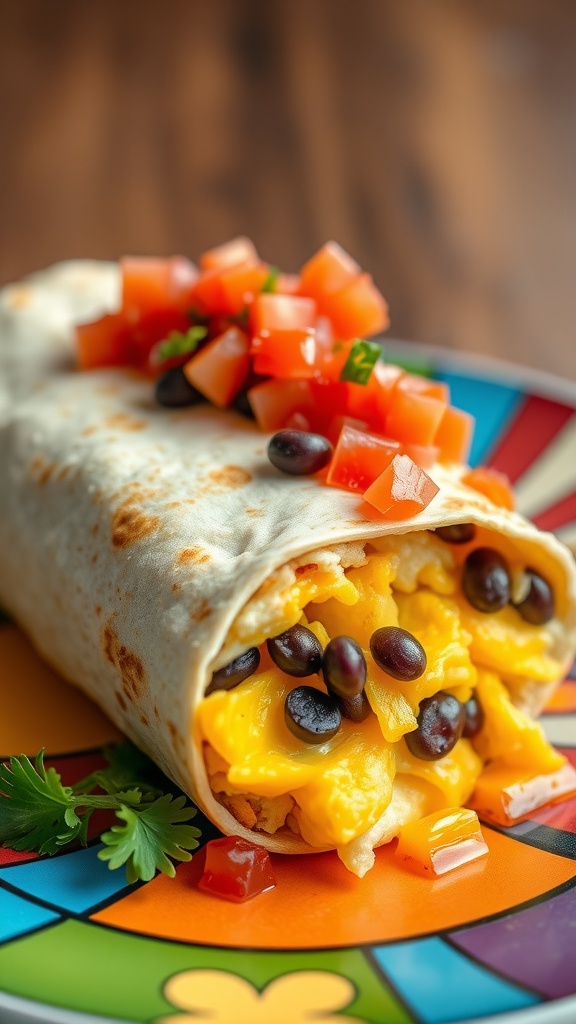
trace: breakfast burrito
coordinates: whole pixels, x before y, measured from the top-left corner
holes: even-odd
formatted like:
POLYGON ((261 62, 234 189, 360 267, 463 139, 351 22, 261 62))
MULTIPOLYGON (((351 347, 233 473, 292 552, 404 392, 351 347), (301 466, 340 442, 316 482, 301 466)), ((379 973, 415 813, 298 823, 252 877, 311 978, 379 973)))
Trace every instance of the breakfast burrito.
POLYGON ((4 289, 0 299, 0 602, 48 662, 85 693, 184 790, 222 831, 288 854, 335 849, 348 868, 360 876, 372 866, 375 848, 396 836, 402 826, 442 807, 478 806, 499 778, 555 778, 550 796, 574 789, 574 777, 534 720, 574 655, 576 636, 576 574, 572 557, 555 538, 461 482, 465 467, 444 462, 428 470, 439 491, 421 513, 398 522, 378 515, 349 490, 326 486, 321 477, 281 474, 266 457, 268 438, 247 417, 203 403, 180 409, 162 408, 153 401, 149 379, 121 368, 78 372, 74 363, 74 326, 117 308, 119 283, 115 264, 67 262, 4 289))

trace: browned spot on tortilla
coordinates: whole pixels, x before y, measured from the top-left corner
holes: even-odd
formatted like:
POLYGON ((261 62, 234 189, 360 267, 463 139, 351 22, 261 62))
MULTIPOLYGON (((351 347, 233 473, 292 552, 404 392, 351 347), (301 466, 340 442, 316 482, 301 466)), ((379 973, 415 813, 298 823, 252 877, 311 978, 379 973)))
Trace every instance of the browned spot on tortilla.
POLYGON ((191 618, 196 622, 201 622, 210 615, 211 611, 210 604, 206 599, 202 599, 201 603, 195 611, 191 613, 191 618))
POLYGON ((184 566, 194 564, 201 564, 209 562, 211 557, 209 553, 200 546, 195 546, 181 549, 176 557, 176 561, 177 565, 184 566))
POLYGON ((115 690, 115 697, 122 710, 125 711, 127 710, 127 704, 121 692, 115 690))
POLYGON ((40 456, 35 456, 29 464, 28 469, 30 475, 35 477, 37 481, 41 486, 45 484, 52 474, 55 468, 53 464, 48 463, 40 456))
POLYGON ((182 585, 176 582, 171 585, 171 590, 176 593, 180 592, 182 589, 182 585))
POLYGON ((149 720, 145 713, 140 714, 140 722, 145 725, 149 725, 149 720))
POLYGON ((56 476, 57 479, 61 481, 65 479, 69 474, 71 470, 71 466, 65 465, 61 467, 56 476))
POLYGON ((102 613, 102 609, 100 605, 99 604, 95 606, 95 612, 98 618, 99 617, 100 617, 102 613))
POLYGON ((104 422, 109 429, 114 429, 128 431, 140 431, 146 427, 145 421, 132 416, 126 413, 118 412, 107 417, 104 422))
POLYGON ((90 532, 93 537, 96 537, 99 531, 99 523, 95 523, 91 528, 90 532))
POLYGON ((250 482, 252 478, 251 474, 245 469, 239 466, 233 465, 225 465, 212 470, 209 475, 209 479, 218 486, 230 489, 236 489, 244 486, 250 482))
POLYGON ((12 308, 23 308, 30 304, 31 298, 31 294, 30 290, 22 286, 9 289, 7 297, 7 303, 12 308))
POLYGON ((248 516, 255 517, 261 517, 265 515, 265 511, 261 508, 256 507, 252 508, 249 508, 244 511, 248 516))
POLYGON ((82 430, 81 433, 82 436, 91 436, 98 432, 98 427, 95 425, 89 425, 82 430))
POLYGON ((45 464, 38 476, 38 482, 40 486, 44 486, 53 474, 55 467, 53 464, 45 464))
POLYGON ((117 394, 120 389, 119 385, 110 383, 106 384, 102 384, 97 386, 94 390, 99 394, 106 395, 110 395, 117 394))
POLYGON ((98 552, 97 552, 92 555, 91 563, 94 564, 97 562, 99 556, 98 552))
POLYGON ((159 721, 160 717, 160 714, 157 705, 155 705, 154 708, 154 714, 157 720, 158 719, 159 721))
POLYGON ((119 643, 119 639, 110 617, 102 630, 102 647, 107 660, 116 668, 119 673, 125 695, 131 702, 139 698, 146 683, 146 674, 144 666, 138 655, 130 651, 123 645, 119 643))
POLYGON ((140 509, 136 503, 139 497, 137 493, 126 498, 120 505, 113 514, 111 524, 111 536, 114 547, 124 548, 144 538, 157 530, 161 524, 158 516, 147 514, 140 509))

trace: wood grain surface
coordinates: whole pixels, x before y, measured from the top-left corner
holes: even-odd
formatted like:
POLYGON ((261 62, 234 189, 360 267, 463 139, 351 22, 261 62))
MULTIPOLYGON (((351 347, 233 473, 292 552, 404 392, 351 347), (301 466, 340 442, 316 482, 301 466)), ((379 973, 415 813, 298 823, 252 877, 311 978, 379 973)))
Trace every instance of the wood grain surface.
POLYGON ((576 378, 576 3, 572 0, 0 0, 0 282, 5 282, 58 259, 78 256, 115 257, 125 252, 194 254, 239 232, 251 234, 264 257, 293 270, 328 237, 337 238, 373 274, 391 303, 393 335, 495 355, 576 378))

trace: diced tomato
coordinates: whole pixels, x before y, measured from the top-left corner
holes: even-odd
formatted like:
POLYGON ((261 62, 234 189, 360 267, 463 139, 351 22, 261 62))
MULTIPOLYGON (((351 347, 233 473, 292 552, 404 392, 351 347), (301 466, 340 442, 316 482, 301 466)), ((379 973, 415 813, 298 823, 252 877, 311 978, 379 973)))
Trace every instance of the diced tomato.
POLYGON ((202 313, 210 315, 222 314, 224 305, 224 296, 222 286, 221 270, 217 268, 202 271, 195 282, 191 292, 190 304, 202 313))
POLYGON ((148 313, 137 323, 133 325, 130 331, 130 364, 138 368, 151 372, 155 374, 162 371, 163 367, 154 366, 150 364, 150 355, 153 348, 157 343, 169 337, 172 332, 186 333, 191 325, 186 314, 175 309, 171 310, 167 309, 148 313))
POLYGON ((255 297, 261 290, 268 276, 269 271, 265 263, 254 266, 247 264, 242 264, 235 267, 224 269, 221 274, 221 279, 223 310, 227 315, 235 315, 252 303, 255 297))
POLYGON ((316 429, 324 434, 335 415, 347 415, 347 407, 348 393, 346 383, 339 381, 333 381, 322 377, 309 381, 314 403, 314 420, 316 424, 316 429))
POLYGON ((250 239, 244 236, 238 236, 230 241, 206 251, 200 257, 199 262, 202 270, 217 270, 243 263, 249 263, 254 264, 258 263, 258 256, 254 245, 250 239))
POLYGON ((427 507, 439 489, 432 479, 406 455, 395 455, 381 474, 368 488, 364 493, 364 500, 377 509, 384 519, 392 521, 402 521, 413 517, 427 507))
POLYGON ((361 274, 361 268, 340 245, 333 241, 328 241, 302 268, 300 274, 300 294, 315 298, 321 308, 326 297, 343 289, 361 274))
POLYGON ((108 366, 122 366, 129 365, 130 359, 130 343, 129 333, 121 313, 105 315, 97 321, 91 323, 78 325, 76 329, 77 355, 79 369, 86 370, 108 366))
POLYGON ((391 396, 389 409, 385 424, 385 434, 406 443, 412 443, 420 445, 429 445, 435 443, 436 434, 447 407, 444 401, 411 391, 404 390, 396 386, 391 396))
POLYGON ((329 469, 326 481, 329 485, 363 493, 383 472, 400 450, 400 446, 398 442, 385 439, 369 433, 358 430, 346 424, 341 431, 329 469))
POLYGON ((199 274, 192 263, 184 257, 175 256, 165 259, 146 257, 124 257, 120 262, 122 278, 122 313, 126 322, 130 324, 136 323, 149 314, 161 310, 174 309, 185 311, 189 306, 192 286, 199 274))
POLYGON ((327 297, 319 308, 319 312, 327 316, 331 319, 336 337, 343 339, 369 336, 385 329, 389 324, 388 307, 382 295, 375 285, 369 274, 361 274, 342 290, 327 297))
POLYGON ((316 319, 315 323, 317 350, 317 359, 318 371, 320 375, 335 382, 340 381, 343 368, 349 356, 353 340, 343 341, 335 340, 331 322, 327 317, 320 316, 316 319))
POLYGON ((401 367, 380 361, 375 364, 368 386, 374 387, 376 394, 376 402, 380 419, 385 420, 389 410, 393 394, 396 387, 404 375, 404 371, 401 367))
POLYGON ((251 352, 254 356, 253 367, 256 373, 279 378, 298 378, 313 377, 317 375, 317 352, 315 332, 313 328, 292 330, 275 331, 270 334, 255 336, 252 341, 251 352))
POLYGON ((467 463, 472 440, 474 425, 474 418, 464 411, 451 406, 447 406, 434 438, 434 444, 440 448, 440 461, 448 462, 467 463))
POLYGON ((295 411, 287 418, 284 424, 284 428, 309 432, 311 431, 312 423, 311 419, 299 411, 295 411))
POLYGON ((496 505, 512 511, 515 507, 515 498, 509 478, 504 474, 496 470, 485 467, 478 467, 471 470, 461 478, 461 482, 481 493, 496 505))
POLYGON ((402 444, 400 453, 408 455, 421 469, 429 469, 439 460, 439 447, 432 445, 427 446, 411 444, 402 444))
POLYGON ((217 406, 224 407, 229 405, 244 383, 250 368, 249 339, 239 328, 232 326, 219 336, 211 341, 184 365, 184 373, 191 384, 217 406))
POLYGON ((274 293, 264 293, 257 296, 252 306, 251 313, 252 326, 254 335, 261 335, 265 332, 272 334, 277 331, 283 331, 306 330, 314 327, 316 318, 316 303, 311 299, 298 296, 282 295, 274 293))
POLYGON ((314 400, 310 380, 280 380, 272 379, 252 387, 248 392, 248 399, 260 429, 266 432, 271 432, 283 428, 294 413, 299 412, 310 422, 314 415, 314 400))
POLYGON ((275 293, 291 295, 298 294, 300 285, 300 279, 298 275, 284 273, 280 273, 277 280, 275 289, 275 293))
POLYGON ((205 846, 206 856, 204 873, 197 884, 201 890, 231 901, 241 903, 273 888, 276 884, 272 870, 269 854, 264 848, 237 836, 229 836, 211 840, 205 846))
POLYGON ((423 376, 406 372, 401 375, 396 386, 400 389, 438 399, 447 405, 450 400, 450 393, 448 385, 444 382, 432 380, 423 376))
POLYGON ((395 855, 402 861, 405 866, 431 880, 467 863, 488 854, 489 850, 483 836, 477 814, 468 808, 452 807, 438 810, 401 828, 395 855))
POLYGON ((366 433, 368 430, 368 426, 367 422, 342 414, 337 414, 329 422, 326 435, 335 446, 344 427, 350 427, 358 431, 366 433))

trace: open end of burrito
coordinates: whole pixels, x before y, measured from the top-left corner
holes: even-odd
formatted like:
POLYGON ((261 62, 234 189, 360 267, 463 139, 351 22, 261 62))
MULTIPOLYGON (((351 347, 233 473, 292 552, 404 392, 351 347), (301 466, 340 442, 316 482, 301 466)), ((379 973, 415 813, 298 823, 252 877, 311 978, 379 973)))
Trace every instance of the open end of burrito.
POLYGON ((548 744, 541 727, 528 715, 539 709, 564 669, 563 631, 557 612, 566 601, 557 578, 554 604, 535 614, 525 605, 532 573, 542 569, 523 545, 485 527, 476 527, 468 543, 449 543, 450 531, 426 530, 309 552, 275 570, 237 616, 213 668, 213 682, 196 709, 196 729, 211 798, 221 806, 216 813, 226 831, 241 829, 292 853, 335 848, 346 866, 361 877, 374 863, 373 849, 396 836, 403 825, 441 808, 467 804, 486 766, 542 774, 559 772, 566 760, 548 744), (299 623, 311 630, 323 649, 334 637, 351 636, 363 651, 367 668, 363 709, 342 707, 341 725, 325 742, 309 742, 294 733, 286 707, 288 695, 304 685, 327 694, 322 672, 299 678, 282 670, 271 657, 265 642, 299 623), (497 552, 505 559, 511 583, 510 602, 496 611, 481 611, 467 598, 465 577, 470 554, 479 548, 497 552), (399 680, 381 668, 371 653, 371 636, 384 626, 399 626, 418 640, 426 655, 426 668, 413 680, 399 680), (412 738, 426 729, 418 717, 424 701, 448 693, 469 712, 449 753, 434 757, 412 738), (229 689, 221 668, 253 648, 259 648, 260 661, 244 680, 229 689), (547 618, 544 624, 530 623, 529 618, 547 618))

